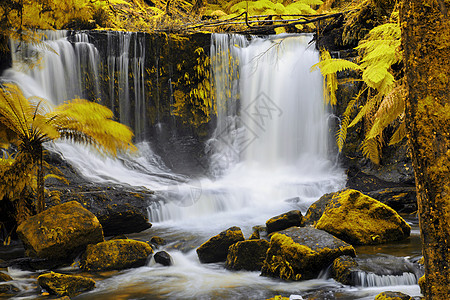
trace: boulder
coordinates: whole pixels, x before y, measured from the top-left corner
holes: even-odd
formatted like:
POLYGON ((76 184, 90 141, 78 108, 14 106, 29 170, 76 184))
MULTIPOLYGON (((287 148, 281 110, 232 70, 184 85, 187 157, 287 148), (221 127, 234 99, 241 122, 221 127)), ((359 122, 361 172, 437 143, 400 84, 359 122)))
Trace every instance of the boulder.
POLYGON ((153 236, 150 241, 153 244, 157 246, 165 245, 166 243, 164 239, 158 236, 153 236))
POLYGON ((392 188, 386 188, 374 191, 368 192, 367 195, 387 205, 392 208, 399 213, 410 214, 417 212, 417 208, 416 187, 394 187, 392 188))
POLYGON ((269 234, 273 232, 279 231, 294 226, 302 227, 305 226, 303 217, 300 211, 298 210, 293 210, 274 217, 266 221, 267 234, 268 233, 269 234))
POLYGON ((95 288, 95 281, 89 278, 81 276, 61 274, 52 272, 50 273, 43 274, 38 277, 38 284, 50 293, 60 296, 66 296, 73 297, 79 294, 84 292, 89 291, 95 288))
POLYGON ((333 263, 331 273, 333 278, 337 281, 347 285, 368 287, 369 286, 402 285, 411 285, 416 284, 418 280, 423 274, 422 268, 417 264, 412 263, 403 258, 387 255, 380 255, 374 257, 360 258, 353 258, 349 256, 342 256, 336 259, 333 263))
POLYGON ((414 299, 410 296, 406 294, 400 292, 396 292, 388 291, 387 292, 383 292, 377 295, 374 300, 412 300, 414 299))
POLYGON ((354 244, 377 244, 401 240, 409 237, 411 228, 393 209, 378 201, 355 190, 348 189, 334 194, 331 200, 320 218, 317 222, 315 228, 324 230, 349 243, 354 244))
POLYGON ((110 206, 106 206, 108 207, 102 211, 97 213, 97 216, 103 228, 104 234, 105 236, 109 236, 132 233, 139 232, 151 228, 152 224, 148 222, 147 216, 137 209, 130 207, 125 204, 121 204, 114 207, 110 206))
POLYGON ((165 251, 160 251, 154 254, 155 263, 156 262, 165 266, 170 266, 173 264, 172 261, 170 254, 165 251))
POLYGON ((54 259, 74 257, 85 248, 89 244, 94 244, 104 240, 102 228, 97 218, 92 213, 85 209, 77 201, 71 201, 48 209, 32 217, 21 223, 17 230, 18 236, 22 240, 28 256, 35 256, 41 258, 49 258, 54 259))
POLYGON ((321 270, 328 267, 337 257, 344 255, 356 256, 355 249, 350 245, 324 231, 318 230, 311 227, 293 227, 276 233, 271 238, 269 247, 262 269, 262 275, 267 276, 277 277, 288 280, 295 280, 316 278, 321 270))
POLYGON ((240 270, 257 271, 261 270, 261 268, 265 259, 267 250, 268 250, 270 243, 266 240, 254 239, 252 240, 247 240, 238 242, 230 246, 228 252, 226 263, 226 268, 236 270, 240 270))
POLYGON ((146 243, 139 241, 118 239, 120 240, 112 240, 88 246, 85 253, 82 256, 80 263, 81 268, 86 271, 118 270, 135 267, 139 267, 145 265, 149 256, 153 253, 151 246, 146 243))
POLYGON ((240 241, 243 241, 244 239, 243 233, 239 227, 234 226, 224 231, 217 235, 212 237, 207 241, 200 246, 196 251, 198 255, 199 259, 201 263, 209 263, 225 261, 227 257, 228 253, 228 248, 233 244, 240 241))
POLYGON ((5 282, 10 281, 12 280, 11 275, 10 277, 7 273, 1 272, 0 273, 0 282, 5 282))
POLYGON ((305 216, 305 223, 309 225, 315 225, 319 219, 320 219, 324 212, 328 204, 329 204, 335 193, 327 193, 329 194, 324 194, 320 199, 315 202, 309 207, 305 216))

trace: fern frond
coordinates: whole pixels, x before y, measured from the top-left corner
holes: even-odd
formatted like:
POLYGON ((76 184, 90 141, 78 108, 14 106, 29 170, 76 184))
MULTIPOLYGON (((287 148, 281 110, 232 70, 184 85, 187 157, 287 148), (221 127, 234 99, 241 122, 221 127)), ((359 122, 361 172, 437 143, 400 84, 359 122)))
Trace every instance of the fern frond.
POLYGON ((378 165, 380 162, 380 151, 381 145, 378 138, 371 139, 365 138, 361 146, 361 148, 363 155, 367 158, 368 158, 374 163, 378 165))
POLYGON ((389 143, 390 146, 395 144, 398 143, 403 140, 403 139, 406 135, 406 124, 405 120, 402 120, 402 121, 397 129, 392 136, 389 143))
POLYGON ((354 126, 369 112, 375 109, 377 106, 380 97, 377 93, 377 95, 370 97, 369 98, 365 104, 360 110, 358 114, 353 120, 348 127, 350 128, 354 126))
POLYGON ((379 106, 377 111, 374 116, 375 120, 368 134, 367 133, 367 138, 372 139, 381 134, 384 129, 395 120, 402 114, 404 113, 405 107, 404 97, 405 95, 405 90, 403 85, 399 85, 386 95, 379 106))
POLYGON ((356 96, 351 99, 347 105, 346 109, 343 114, 343 118, 338 131, 336 134, 336 142, 338 147, 338 151, 341 152, 345 143, 347 132, 348 127, 350 122, 350 118, 356 106, 357 102, 361 96, 367 89, 368 88, 361 90, 360 90, 356 96))

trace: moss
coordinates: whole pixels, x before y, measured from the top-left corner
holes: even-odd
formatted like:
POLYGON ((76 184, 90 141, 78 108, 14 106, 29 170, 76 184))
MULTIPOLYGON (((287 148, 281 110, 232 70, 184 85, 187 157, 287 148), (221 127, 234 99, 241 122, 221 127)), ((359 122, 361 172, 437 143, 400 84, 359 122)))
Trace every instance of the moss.
POLYGON ((316 224, 316 228, 326 231, 352 244, 377 244, 404 239, 409 236, 411 228, 395 211, 386 205, 378 201, 355 190, 348 189, 334 195, 330 203, 326 208, 322 216, 316 224))
POLYGON ((157 245, 165 245, 166 243, 164 239, 158 236, 153 236, 150 241, 152 244, 157 245))
POLYGON ((378 294, 375 298, 375 300, 412 300, 413 298, 408 295, 404 294, 400 292, 395 292, 387 291, 389 292, 385 292, 378 294))
POLYGON ((91 290, 95 288, 95 281, 89 278, 86 278, 82 276, 68 275, 56 273, 51 272, 46 274, 40 275, 38 278, 38 282, 41 287, 45 289, 49 292, 56 295, 61 296, 68 296, 72 297, 84 292, 91 290))
POLYGON ((271 238, 270 245, 262 270, 262 275, 276 277, 287 280, 311 279, 316 277, 321 269, 327 267, 336 258, 342 255, 348 255, 355 256, 355 251, 353 247, 337 239, 326 233, 314 229, 302 228, 305 231, 299 231, 293 227, 293 228, 273 234, 271 238), (303 244, 298 239, 298 235, 306 236, 311 235, 311 239, 303 244), (318 232, 315 235, 309 230, 318 232), (308 242, 309 246, 305 245, 308 242))
POLYGON ((349 256, 343 256, 334 260, 332 269, 333 271, 333 278, 337 281, 347 285, 351 285, 351 272, 350 268, 355 267, 358 265, 356 261, 352 258, 349 256))
POLYGON ((269 242, 266 240, 251 240, 241 241, 234 244, 229 247, 226 264, 227 269, 239 270, 243 270, 254 271, 260 270, 266 257, 266 253, 269 247, 269 242))
POLYGON ((80 265, 83 270, 90 271, 113 270, 117 270, 134 267, 137 267, 145 265, 149 255, 153 254, 152 248, 146 243, 129 239, 125 240, 122 239, 118 240, 112 240, 88 246, 86 251, 83 255, 81 260, 80 265))
POLYGON ((225 261, 227 257, 228 252, 228 248, 235 243, 244 240, 243 233, 239 227, 232 227, 211 238, 200 246, 196 251, 198 255, 199 259, 202 263, 209 263, 214 262, 225 261))

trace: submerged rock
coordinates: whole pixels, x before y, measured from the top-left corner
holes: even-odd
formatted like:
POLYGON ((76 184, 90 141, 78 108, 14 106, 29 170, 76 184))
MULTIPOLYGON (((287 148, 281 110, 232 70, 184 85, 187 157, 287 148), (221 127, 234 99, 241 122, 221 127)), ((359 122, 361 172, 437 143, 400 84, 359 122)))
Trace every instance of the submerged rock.
POLYGON ((81 276, 69 275, 50 272, 39 276, 38 281, 39 285, 50 293, 60 296, 66 296, 73 297, 79 294, 84 292, 89 291, 95 288, 95 281, 89 278, 81 276))
POLYGON ((21 223, 17 230, 18 236, 22 240, 28 256, 36 256, 40 258, 66 258, 73 257, 83 250, 89 244, 94 244, 104 240, 102 228, 97 218, 92 213, 85 209, 77 201, 71 201, 48 209, 32 217, 21 223))
POLYGON ((411 300, 414 299, 410 296, 406 294, 400 292, 396 292, 388 291, 387 292, 383 292, 379 294, 375 297, 375 300, 411 300))
POLYGON ((166 243, 164 239, 158 236, 153 236, 150 241, 153 244, 157 246, 165 245, 166 243))
POLYGON ((145 265, 149 256, 153 253, 151 246, 144 242, 132 240, 109 240, 111 241, 102 242, 95 245, 89 245, 81 258, 80 265, 83 270, 90 271, 117 270, 135 267, 139 267, 145 265))
POLYGON ((293 210, 286 213, 273 217, 267 221, 266 222, 267 233, 269 234, 273 232, 279 231, 294 226, 304 227, 304 220, 302 215, 300 211, 298 210, 293 210))
POLYGON ((156 262, 165 266, 171 266, 172 264, 172 259, 170 255, 170 254, 165 251, 160 251, 154 254, 155 263, 156 262))
POLYGON ((348 189, 334 194, 322 215, 316 224, 316 228, 324 230, 349 243, 354 244, 377 244, 400 240, 409 237, 411 228, 393 209, 378 201, 355 190, 348 189))
POLYGON ((238 270, 259 271, 261 268, 265 259, 267 250, 268 250, 270 243, 266 240, 261 240, 256 239, 252 240, 247 240, 238 242, 230 246, 228 252, 226 263, 226 267, 229 269, 238 270))
POLYGON ((266 258, 262 268, 262 275, 267 276, 277 277, 288 280, 312 279, 316 277, 322 269, 327 267, 338 257, 344 255, 356 256, 355 249, 350 245, 326 232, 309 227, 293 227, 276 233, 272 236, 266 258))
POLYGON ((243 233, 239 227, 234 226, 224 231, 217 235, 212 237, 207 241, 200 246, 196 251, 198 255, 200 262, 205 263, 209 263, 225 261, 227 257, 229 247, 235 243, 244 240, 243 233))
POLYGON ((388 255, 379 255, 379 256, 367 258, 353 258, 349 256, 342 256, 336 259, 333 263, 331 272, 332 276, 335 280, 347 285, 368 287, 372 286, 403 285, 409 285, 416 284, 423 271, 418 264, 414 264, 402 258, 388 255))
POLYGON ((10 281, 12 280, 11 275, 10 277, 7 273, 1 272, 0 273, 0 282, 5 282, 10 281))

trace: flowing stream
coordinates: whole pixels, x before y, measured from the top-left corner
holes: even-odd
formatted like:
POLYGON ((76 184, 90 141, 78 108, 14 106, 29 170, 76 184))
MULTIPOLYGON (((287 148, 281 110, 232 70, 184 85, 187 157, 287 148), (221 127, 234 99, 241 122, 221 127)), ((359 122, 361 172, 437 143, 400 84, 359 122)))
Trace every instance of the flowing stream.
MULTIPOLYGON (((58 32, 47 36, 47 43, 56 52, 13 43, 14 52, 14 68, 5 72, 1 79, 18 83, 27 96, 39 96, 57 104, 76 97, 100 99, 108 92, 111 107, 118 92, 120 120, 137 132, 139 156, 123 155, 117 159, 99 156, 87 147, 64 142, 47 145, 51 150, 60 152, 81 174, 93 182, 125 184, 153 189, 159 197, 148 209, 153 228, 129 237, 144 240, 156 235, 164 237, 169 243, 162 248, 172 255, 174 266, 163 267, 152 260, 144 267, 101 275, 95 290, 81 295, 75 299, 263 299, 281 294, 295 299, 315 295, 321 299, 373 299, 377 293, 387 290, 403 291, 415 297, 420 294, 414 274, 382 278, 382 276, 361 274, 359 287, 344 286, 329 278, 325 269, 320 278, 299 282, 287 282, 259 276, 259 272, 232 272, 224 269, 222 264, 199 264, 195 249, 210 237, 232 226, 241 226, 246 238, 251 234, 253 225, 263 225, 268 218, 292 209, 298 209, 305 213, 309 205, 326 193, 345 187, 346 175, 334 160, 335 156, 329 149, 328 112, 322 98, 322 78, 319 72, 309 70, 320 59, 309 35, 289 35, 247 38, 237 35, 213 34, 211 39, 212 83, 216 94, 217 126, 205 146, 205 153, 210 157, 203 176, 191 177, 173 173, 152 149, 148 141, 142 140, 145 132, 145 109, 149 101, 145 97, 144 77, 146 51, 144 38, 131 33, 117 33, 108 37, 107 64, 110 82, 106 91, 101 89, 99 81, 98 51, 89 41, 89 37, 84 33, 77 33, 71 44, 66 38, 67 32, 58 32), (37 52, 41 53, 42 67, 30 69, 23 62, 37 52), (128 114, 131 109, 129 98, 134 98, 134 115, 128 114), (127 75, 130 69, 134 73, 132 83, 127 75)), ((23 290, 31 285, 25 271, 10 270, 23 290)), ((420 256, 420 249, 400 250, 400 256, 420 256)), ((389 246, 382 246, 376 251, 389 254, 389 246)), ((35 297, 30 291, 26 296, 35 297)))

